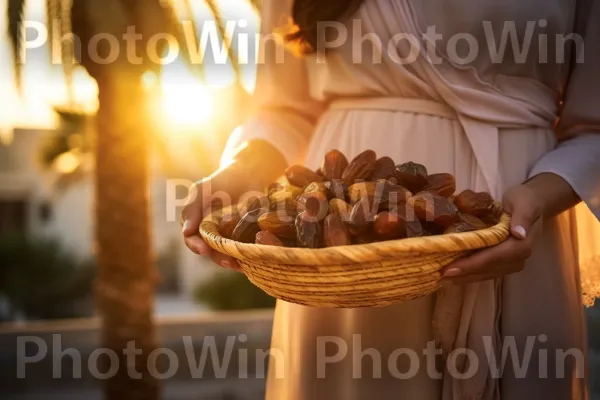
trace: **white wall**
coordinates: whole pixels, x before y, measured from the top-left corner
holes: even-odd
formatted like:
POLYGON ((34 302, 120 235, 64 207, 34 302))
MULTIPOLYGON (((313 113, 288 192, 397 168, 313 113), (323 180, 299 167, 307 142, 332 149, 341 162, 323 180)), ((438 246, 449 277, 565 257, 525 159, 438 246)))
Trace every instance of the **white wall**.
MULTIPOLYGON (((0 157, 11 157, 11 169, 0 170, 0 198, 28 199, 29 203, 29 231, 36 234, 57 238, 70 250, 82 259, 92 257, 94 248, 93 178, 92 173, 71 184, 63 191, 58 192, 52 189, 53 174, 41 169, 38 162, 39 147, 43 139, 52 132, 42 130, 18 130, 10 147, 1 149, 0 157), (52 206, 52 219, 45 223, 40 220, 39 211, 40 205, 48 200, 52 206)), ((157 173, 150 180, 150 196, 154 251, 158 254, 170 245, 172 240, 177 241, 179 248, 179 273, 181 286, 185 294, 191 295, 198 281, 212 275, 216 269, 209 262, 189 252, 182 242, 179 221, 167 221, 167 177, 157 173)))

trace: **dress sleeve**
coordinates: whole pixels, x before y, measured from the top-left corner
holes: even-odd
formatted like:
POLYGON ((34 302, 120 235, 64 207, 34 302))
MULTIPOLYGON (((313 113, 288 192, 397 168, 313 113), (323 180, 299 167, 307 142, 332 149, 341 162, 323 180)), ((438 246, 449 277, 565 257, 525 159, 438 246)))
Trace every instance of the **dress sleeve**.
POLYGON ((252 139, 262 139, 274 145, 284 156, 289 165, 302 161, 317 120, 325 108, 325 104, 312 98, 310 94, 306 61, 284 49, 282 40, 265 39, 289 23, 292 0, 264 0, 262 4, 262 21, 256 89, 253 100, 258 106, 255 114, 247 121, 235 130, 228 140, 222 159, 222 164, 228 162, 239 148, 252 139))
POLYGON ((546 172, 557 174, 568 182, 596 217, 600 220, 600 81, 599 75, 600 67, 600 2, 593 0, 578 1, 576 29, 584 39, 584 50, 578 56, 582 62, 574 62, 564 95, 562 110, 557 128, 560 142, 555 149, 547 154, 535 165, 530 176, 546 172))

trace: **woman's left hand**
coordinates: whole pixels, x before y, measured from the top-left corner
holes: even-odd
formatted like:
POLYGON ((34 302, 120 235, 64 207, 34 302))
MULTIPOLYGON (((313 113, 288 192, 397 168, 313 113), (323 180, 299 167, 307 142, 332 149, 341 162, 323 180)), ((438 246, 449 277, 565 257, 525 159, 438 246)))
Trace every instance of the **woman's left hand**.
POLYGON ((543 204, 534 190, 524 185, 519 185, 511 188, 505 192, 503 200, 504 210, 511 215, 510 230, 510 237, 499 245, 483 250, 453 263, 444 268, 442 272, 443 282, 450 282, 456 284, 462 284, 499 278, 509 274, 519 272, 524 269, 526 260, 531 256, 534 244, 541 231, 543 204))

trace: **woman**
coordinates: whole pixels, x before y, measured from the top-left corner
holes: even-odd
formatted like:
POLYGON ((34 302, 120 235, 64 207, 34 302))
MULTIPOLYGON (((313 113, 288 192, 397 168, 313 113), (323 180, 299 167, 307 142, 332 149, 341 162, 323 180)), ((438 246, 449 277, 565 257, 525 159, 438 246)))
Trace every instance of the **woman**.
MULTIPOLYGON (((372 309, 313 309, 279 301, 276 309, 272 347, 284 353, 284 373, 271 367, 266 398, 278 400, 311 399, 526 399, 530 398, 585 399, 587 394, 582 361, 586 340, 578 264, 577 230, 598 228, 590 212, 576 222, 574 206, 583 199, 598 218, 600 214, 600 79, 600 4, 591 0, 506 0, 500 3, 489 0, 329 0, 263 1, 263 33, 269 33, 283 26, 290 14, 297 28, 287 39, 300 45, 307 54, 304 58, 284 57, 265 46, 266 63, 260 67, 257 93, 261 110, 229 140, 225 158, 236 160, 200 184, 212 192, 225 191, 234 197, 275 179, 286 165, 301 162, 316 169, 325 152, 336 147, 351 157, 368 148, 382 156, 425 164, 431 172, 452 172, 457 178, 458 189, 489 190, 512 215, 510 240, 456 262, 443 270, 444 287, 435 295, 391 307, 372 309), (529 52, 508 43, 502 56, 501 43, 513 28, 518 47, 529 43, 529 52), (432 364, 433 339, 444 351, 443 364, 432 364), (576 40, 560 40, 575 32, 585 39, 584 63, 576 40), (498 374, 492 359, 500 360, 503 345, 508 350, 504 370, 498 374), (318 25, 325 20, 343 22, 348 36, 339 24, 318 25), (434 26, 437 36, 422 36, 434 26)), ((187 246, 197 254, 208 255, 224 267, 236 268, 235 260, 211 251, 196 234, 203 209, 211 197, 204 194, 184 209, 184 235, 187 246)), ((597 295, 597 282, 587 281, 587 293, 597 295)))

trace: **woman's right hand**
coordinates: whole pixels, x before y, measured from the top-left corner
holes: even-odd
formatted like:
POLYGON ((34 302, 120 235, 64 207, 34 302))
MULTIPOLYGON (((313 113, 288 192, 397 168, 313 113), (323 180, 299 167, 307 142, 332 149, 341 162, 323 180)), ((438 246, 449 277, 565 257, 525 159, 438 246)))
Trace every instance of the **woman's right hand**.
POLYGON ((213 250, 205 243, 199 234, 199 225, 206 214, 215 206, 221 207, 236 204, 243 197, 258 192, 262 194, 265 187, 282 175, 286 165, 284 157, 275 147, 264 141, 255 140, 248 142, 246 146, 236 154, 231 164, 221 169, 210 176, 196 183, 190 191, 189 201, 182 211, 181 219, 183 223, 182 231, 185 244, 190 250, 199 255, 211 257, 214 262, 223 267, 237 270, 239 267, 235 259, 231 257, 213 250))

